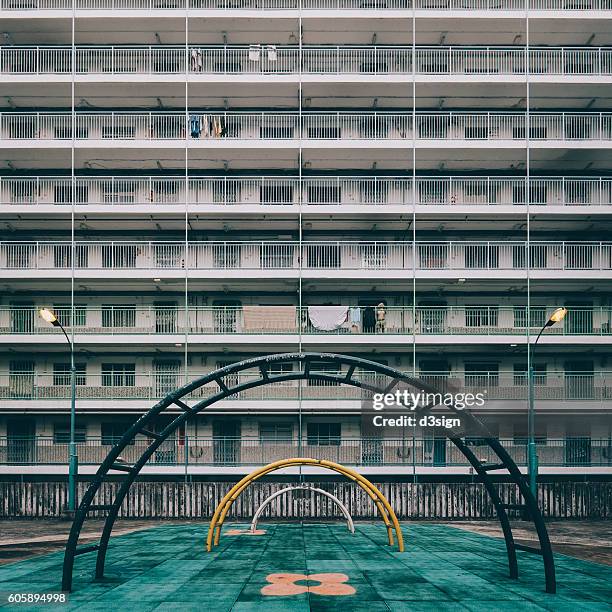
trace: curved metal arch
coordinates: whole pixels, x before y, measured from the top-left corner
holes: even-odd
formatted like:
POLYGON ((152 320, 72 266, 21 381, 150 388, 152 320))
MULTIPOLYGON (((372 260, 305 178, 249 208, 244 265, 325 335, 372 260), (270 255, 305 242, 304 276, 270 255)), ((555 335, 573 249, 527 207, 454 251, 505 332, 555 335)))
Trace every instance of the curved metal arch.
POLYGON ((329 492, 317 487, 313 487, 306 485, 293 485, 279 490, 268 496, 261 504, 255 513, 250 526, 250 532, 255 533, 259 519, 266 508, 270 504, 278 497, 293 491, 307 491, 319 494, 331 499, 340 510, 346 520, 348 529, 353 535, 355 532, 354 524, 350 514, 347 508, 336 496, 329 492))
POLYGON ((404 552, 403 538, 400 526, 394 511, 386 498, 378 488, 366 478, 357 472, 345 466, 331 461, 306 458, 292 458, 277 461, 257 469, 246 476, 230 489, 219 503, 211 520, 206 542, 206 547, 209 552, 219 543, 222 527, 229 510, 235 501, 252 482, 276 470, 291 466, 308 465, 326 468, 341 474, 352 480, 366 492, 375 504, 386 527, 389 545, 393 547, 393 530, 396 534, 399 552, 404 552))
MULTIPOLYGON (((75 556, 97 550, 96 578, 102 578, 110 536, 124 498, 140 471, 160 445, 184 423, 209 406, 231 395, 263 385, 294 380, 311 379, 344 384, 377 392, 382 390, 380 386, 352 378, 356 368, 390 377, 395 381, 389 388, 401 381, 431 393, 438 392, 434 387, 387 366, 361 358, 331 353, 284 353, 249 359, 226 366, 197 379, 169 394, 138 419, 111 450, 98 469, 76 512, 65 549, 61 590, 71 591, 75 556), (78 547, 78 539, 84 522, 89 511, 104 511, 108 513, 99 543, 78 547), (126 475, 111 504, 94 504, 94 497, 111 471, 117 476, 117 471, 126 475), (135 464, 128 465, 119 461, 120 454, 134 439, 137 434, 146 434, 152 441, 135 464), (191 407, 181 400, 195 390, 211 382, 218 384, 219 391, 191 407), (160 432, 153 432, 146 427, 171 405, 183 411, 160 432), (310 372, 312 362, 321 360, 348 366, 346 374, 339 375, 310 372), (229 387, 224 380, 226 376, 255 368, 259 370, 260 378, 229 387), (287 374, 273 375, 268 371, 271 364, 290 363, 303 364, 303 370, 287 374)), ((483 439, 500 460, 499 464, 486 464, 480 461, 459 437, 448 435, 450 439, 465 456, 474 468, 489 494, 501 524, 505 540, 511 578, 518 578, 516 550, 538 553, 543 557, 547 592, 554 593, 556 589, 555 566, 548 534, 536 500, 512 458, 496 439, 486 432, 486 428, 466 409, 460 414, 483 432, 483 439), (514 542, 507 510, 521 510, 534 521, 540 544, 537 550, 514 542), (507 469, 507 475, 518 488, 524 504, 502 504, 489 472, 507 469)), ((456 410, 452 405, 446 408, 456 410)))

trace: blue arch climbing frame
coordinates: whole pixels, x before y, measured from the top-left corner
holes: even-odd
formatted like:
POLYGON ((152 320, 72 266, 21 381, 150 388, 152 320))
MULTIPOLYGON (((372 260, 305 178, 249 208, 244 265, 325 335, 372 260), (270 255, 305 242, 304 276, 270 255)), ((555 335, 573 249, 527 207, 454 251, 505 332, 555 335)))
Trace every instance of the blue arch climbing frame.
MULTIPOLYGON (((429 384, 392 368, 361 358, 339 354, 309 352, 276 354, 244 360, 216 370, 170 393, 137 420, 110 451, 100 466, 76 511, 65 550, 62 580, 62 591, 71 591, 75 556, 97 550, 95 577, 101 580, 104 576, 105 563, 110 537, 122 503, 131 486, 143 467, 163 442, 176 432, 179 427, 213 404, 234 394, 263 385, 296 380, 318 380, 353 386, 373 392, 388 392, 401 382, 429 393, 438 393, 436 389, 429 384), (81 530, 89 512, 108 512, 99 543, 77 546, 81 530), (151 441, 138 460, 132 465, 121 462, 120 455, 139 433, 146 435, 151 441), (94 498, 104 482, 119 475, 124 476, 111 504, 96 504, 94 498), (190 406, 184 400, 185 396, 210 383, 216 383, 218 390, 210 396, 190 406), (150 430, 156 418, 170 408, 181 412, 160 432, 150 430), (338 373, 344 365, 347 370, 338 374, 312 371, 313 363, 322 361, 332 362, 338 366, 338 373), (297 364, 297 370, 285 373, 275 374, 270 371, 270 366, 281 363, 297 364), (259 373, 246 382, 236 384, 235 374, 254 369, 259 373), (372 377, 354 378, 357 370, 380 375, 373 382, 372 377)), ((510 578, 518 579, 517 549, 542 556, 545 576, 545 588, 548 593, 556 593, 555 563, 547 530, 537 502, 519 469, 509 454, 477 418, 468 411, 446 406, 461 415, 464 423, 469 422, 471 429, 480 432, 482 439, 497 458, 495 464, 479 460, 460 435, 450 431, 446 434, 468 460, 486 489, 496 510, 506 544, 510 578), (517 511, 533 522, 540 544, 539 549, 514 542, 508 511, 517 511), (491 474, 500 472, 517 487, 523 502, 514 504, 503 503, 491 474)), ((425 407, 424 412, 433 407, 425 407)))

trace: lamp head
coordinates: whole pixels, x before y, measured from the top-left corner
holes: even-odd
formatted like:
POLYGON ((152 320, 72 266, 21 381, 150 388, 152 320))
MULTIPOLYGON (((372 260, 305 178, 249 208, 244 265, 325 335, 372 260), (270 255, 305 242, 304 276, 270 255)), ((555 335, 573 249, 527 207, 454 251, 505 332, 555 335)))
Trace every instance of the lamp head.
POLYGON ((568 312, 565 307, 560 307, 555 310, 551 315, 546 324, 546 327, 549 327, 555 324, 560 322, 564 319, 568 312))
POLYGON ((59 322, 56 316, 53 311, 47 308, 39 308, 39 314, 42 319, 56 327, 59 326, 59 322))

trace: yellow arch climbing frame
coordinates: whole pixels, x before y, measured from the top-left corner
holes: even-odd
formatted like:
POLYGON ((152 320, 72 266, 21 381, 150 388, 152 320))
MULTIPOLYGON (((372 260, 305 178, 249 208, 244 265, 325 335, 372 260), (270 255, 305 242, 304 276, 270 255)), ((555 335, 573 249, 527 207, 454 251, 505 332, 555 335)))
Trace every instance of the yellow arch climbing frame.
POLYGON ((340 464, 331 461, 306 458, 292 458, 274 462, 260 468, 247 475, 231 488, 229 492, 225 495, 216 509, 211 521, 207 536, 206 547, 209 552, 219 543, 222 527, 226 517, 233 503, 250 484, 271 472, 287 467, 307 465, 325 468, 341 474, 353 481, 365 491, 375 504, 387 529, 389 545, 393 546, 393 530, 396 534, 399 552, 405 551, 401 529, 397 518, 390 504, 382 492, 367 479, 355 471, 340 464))

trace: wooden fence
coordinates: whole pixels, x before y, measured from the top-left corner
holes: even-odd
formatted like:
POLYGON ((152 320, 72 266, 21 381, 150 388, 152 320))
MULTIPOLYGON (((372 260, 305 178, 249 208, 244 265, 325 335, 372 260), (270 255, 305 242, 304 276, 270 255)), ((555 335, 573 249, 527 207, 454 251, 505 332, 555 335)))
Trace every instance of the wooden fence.
MULTIPOLYGON (((462 520, 495 518, 494 509, 482 484, 474 483, 402 483, 377 483, 401 519, 449 519, 462 520)), ((228 490, 229 482, 134 482, 123 504, 120 517, 127 518, 178 519, 209 518, 223 495, 228 490)), ((558 519, 603 519, 612 517, 612 482, 557 482, 539 484, 540 504, 546 517, 558 519)), ((27 518, 60 517, 67 500, 66 482, 0 482, 0 518, 27 518)), ((329 499, 309 492, 304 495, 293 493, 280 496, 264 512, 264 518, 342 518, 337 509, 329 499)), ((366 519, 375 517, 375 507, 362 490, 351 483, 326 482, 314 484, 333 493, 345 504, 355 519, 366 519)), ((257 482, 247 489, 234 505, 230 516, 235 519, 250 520, 256 510, 266 497, 287 484, 272 482, 257 482)), ((503 501, 510 503, 520 503, 515 484, 503 483, 497 485, 503 501)), ((119 482, 106 483, 96 497, 96 504, 111 503, 119 482)), ((79 499, 86 489, 86 483, 79 483, 79 499)))

